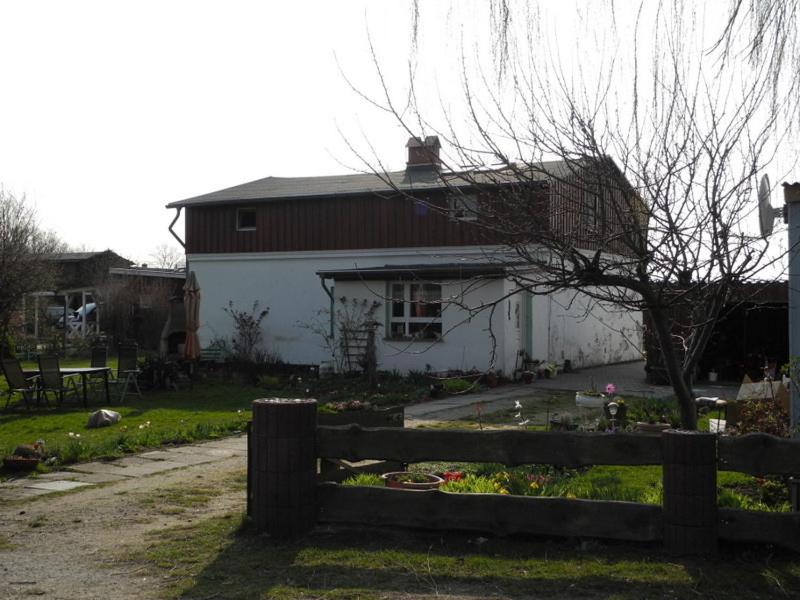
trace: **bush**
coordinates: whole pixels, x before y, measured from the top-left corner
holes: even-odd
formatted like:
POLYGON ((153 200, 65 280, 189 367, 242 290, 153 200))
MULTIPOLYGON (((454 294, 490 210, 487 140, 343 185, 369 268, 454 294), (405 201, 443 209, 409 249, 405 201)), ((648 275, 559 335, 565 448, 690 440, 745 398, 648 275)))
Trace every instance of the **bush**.
POLYGON ((473 383, 461 378, 457 378, 455 379, 447 379, 443 381, 443 385, 446 392, 450 394, 456 394, 463 393, 473 388, 473 383))
POLYGON ((757 399, 739 402, 739 420, 736 431, 742 434, 758 432, 774 435, 780 437, 790 437, 790 425, 789 416, 780 403, 772 399, 757 399))
POLYGON ((662 399, 632 399, 627 402, 627 421, 650 423, 662 422, 669 423, 675 427, 679 427, 681 423, 680 416, 676 403, 672 400, 662 399))

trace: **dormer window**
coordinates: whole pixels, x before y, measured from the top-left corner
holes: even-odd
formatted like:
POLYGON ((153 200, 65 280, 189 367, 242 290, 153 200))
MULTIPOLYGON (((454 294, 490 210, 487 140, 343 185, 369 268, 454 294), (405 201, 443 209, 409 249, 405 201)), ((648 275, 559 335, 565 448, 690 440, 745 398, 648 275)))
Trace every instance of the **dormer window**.
POLYGON ((256 208, 241 208, 237 210, 237 231, 254 231, 256 228, 256 208))
POLYGON ((449 196, 448 205, 448 215, 451 219, 461 221, 476 221, 478 214, 478 201, 477 194, 471 193, 456 193, 449 196))

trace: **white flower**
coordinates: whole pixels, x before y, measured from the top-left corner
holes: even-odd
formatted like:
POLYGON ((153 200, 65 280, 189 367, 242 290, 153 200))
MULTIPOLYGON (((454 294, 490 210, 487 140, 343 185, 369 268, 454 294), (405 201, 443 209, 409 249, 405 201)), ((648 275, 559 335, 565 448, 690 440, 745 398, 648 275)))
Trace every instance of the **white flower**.
POLYGON ((514 404, 514 408, 517 410, 521 410, 523 408, 521 402, 518 400, 516 400, 514 404))
POLYGON ((143 430, 145 426, 142 424, 141 424, 137 427, 141 430, 143 430))
POLYGON ((75 436, 74 432, 69 432, 68 435, 70 438, 74 438, 75 436))
POLYGON ((522 417, 521 412, 519 412, 514 415, 515 420, 516 419, 518 419, 522 417))
POLYGON ((520 422, 519 425, 521 426, 525 426, 529 424, 530 422, 530 420, 528 419, 525 420, 520 422))

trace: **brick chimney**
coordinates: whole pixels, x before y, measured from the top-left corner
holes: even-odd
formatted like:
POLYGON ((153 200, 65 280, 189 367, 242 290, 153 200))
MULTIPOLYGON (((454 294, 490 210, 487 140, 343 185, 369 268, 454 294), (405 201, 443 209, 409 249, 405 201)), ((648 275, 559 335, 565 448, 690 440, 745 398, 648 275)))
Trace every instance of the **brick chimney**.
POLYGON ((439 152, 441 146, 439 141, 438 136, 428 136, 423 140, 418 137, 410 137, 407 143, 408 155, 407 168, 430 167, 438 167, 441 163, 439 152))

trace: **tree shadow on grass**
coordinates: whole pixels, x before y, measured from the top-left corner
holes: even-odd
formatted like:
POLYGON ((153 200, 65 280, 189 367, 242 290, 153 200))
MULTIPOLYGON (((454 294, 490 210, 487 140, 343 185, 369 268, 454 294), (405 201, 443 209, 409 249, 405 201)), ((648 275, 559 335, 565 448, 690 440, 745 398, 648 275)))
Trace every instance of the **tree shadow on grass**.
POLYGON ((529 538, 485 538, 472 534, 423 532, 384 528, 320 527, 297 541, 281 543, 245 529, 237 530, 229 518, 228 527, 202 525, 165 534, 157 545, 164 554, 155 562, 180 573, 175 590, 183 598, 315 598, 363 598, 414 595, 424 597, 443 595, 467 597, 531 597, 698 598, 770 598, 800 594, 800 560, 796 555, 776 554, 763 548, 727 548, 715 559, 676 560, 663 555, 659 546, 529 538), (197 549, 212 547, 203 559, 196 556, 197 549))

